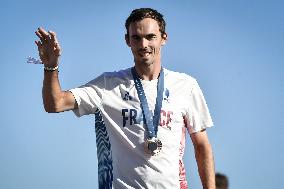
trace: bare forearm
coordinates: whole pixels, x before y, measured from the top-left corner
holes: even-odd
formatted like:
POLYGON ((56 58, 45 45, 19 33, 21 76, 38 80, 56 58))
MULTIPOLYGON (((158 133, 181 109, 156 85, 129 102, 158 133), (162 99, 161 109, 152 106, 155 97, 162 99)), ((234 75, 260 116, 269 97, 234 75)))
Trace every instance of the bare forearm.
POLYGON ((43 101, 44 107, 47 112, 58 112, 57 105, 60 100, 62 93, 61 88, 59 82, 58 75, 58 71, 44 71, 44 76, 42 92, 43 101))
POLYGON ((196 147, 195 152, 196 159, 199 173, 203 187, 203 189, 215 189, 215 178, 214 161, 212 149, 210 144, 208 142, 208 144, 200 146, 201 147, 196 147))

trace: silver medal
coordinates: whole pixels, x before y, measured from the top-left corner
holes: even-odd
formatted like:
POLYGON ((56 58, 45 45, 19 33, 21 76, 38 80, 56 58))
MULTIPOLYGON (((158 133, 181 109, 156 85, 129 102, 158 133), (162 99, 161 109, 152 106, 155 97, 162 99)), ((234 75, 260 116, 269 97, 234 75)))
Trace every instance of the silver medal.
POLYGON ((161 152, 162 146, 162 142, 158 139, 154 137, 150 139, 147 139, 144 144, 144 148, 146 153, 151 155, 154 156, 158 154, 159 154, 160 150, 161 152))

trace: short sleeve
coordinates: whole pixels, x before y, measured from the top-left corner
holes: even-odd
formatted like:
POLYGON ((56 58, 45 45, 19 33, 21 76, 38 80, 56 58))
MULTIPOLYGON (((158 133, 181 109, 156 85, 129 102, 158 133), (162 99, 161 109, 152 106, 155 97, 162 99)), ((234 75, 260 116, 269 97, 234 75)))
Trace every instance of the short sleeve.
POLYGON ((198 132, 209 127, 213 126, 213 123, 203 94, 196 80, 194 79, 193 78, 191 91, 188 103, 189 102, 186 115, 186 125, 189 133, 191 134, 197 132, 198 132))
POLYGON ((103 92, 105 88, 105 81, 103 73, 102 75, 84 85, 80 86, 80 87, 69 90, 73 95, 78 105, 78 108, 73 110, 76 116, 80 117, 84 115, 94 114, 97 108, 102 108, 103 92))

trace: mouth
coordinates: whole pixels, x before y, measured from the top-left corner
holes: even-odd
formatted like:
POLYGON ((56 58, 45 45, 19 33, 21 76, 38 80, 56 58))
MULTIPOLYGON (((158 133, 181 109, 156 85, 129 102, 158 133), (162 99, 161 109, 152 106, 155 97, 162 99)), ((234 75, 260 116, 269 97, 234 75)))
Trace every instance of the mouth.
POLYGON ((140 51, 139 54, 139 56, 143 58, 144 56, 145 58, 150 56, 152 53, 151 51, 140 51))

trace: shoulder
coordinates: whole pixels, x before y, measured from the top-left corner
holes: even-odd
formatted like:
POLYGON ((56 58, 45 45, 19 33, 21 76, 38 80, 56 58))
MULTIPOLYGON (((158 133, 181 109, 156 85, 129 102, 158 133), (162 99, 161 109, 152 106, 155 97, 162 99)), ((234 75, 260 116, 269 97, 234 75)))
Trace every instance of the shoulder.
POLYGON ((107 89, 111 89, 117 86, 121 85, 130 86, 132 77, 131 72, 131 68, 127 68, 122 70, 110 72, 104 72, 102 75, 104 79, 105 85, 105 86, 107 89))
POLYGON ((169 69, 164 68, 165 78, 168 80, 172 80, 170 81, 182 83, 186 86, 190 86, 191 89, 195 84, 196 86, 197 82, 196 79, 188 74, 180 72, 168 70, 169 69))
POLYGON ((120 71, 105 72, 102 74, 106 79, 116 78, 117 79, 122 78, 120 79, 129 78, 131 75, 131 68, 126 68, 128 69, 118 70, 120 71))
POLYGON ((126 69, 117 71, 108 72, 104 72, 100 75, 98 76, 94 79, 90 81, 85 85, 89 86, 95 85, 98 86, 105 87, 109 85, 110 84, 124 83, 128 83, 130 79, 131 75, 130 74, 130 68, 126 69))

